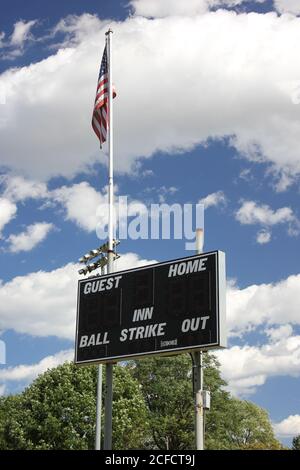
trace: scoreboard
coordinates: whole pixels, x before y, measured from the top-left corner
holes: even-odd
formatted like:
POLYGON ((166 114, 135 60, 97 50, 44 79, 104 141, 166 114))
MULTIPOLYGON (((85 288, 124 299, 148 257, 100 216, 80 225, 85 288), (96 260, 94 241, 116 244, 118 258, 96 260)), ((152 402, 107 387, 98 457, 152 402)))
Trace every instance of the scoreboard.
POLYGON ((173 354, 181 352, 226 347, 225 316, 225 291, 226 287, 225 264, 225 254, 220 251, 215 251, 120 272, 113 273, 102 276, 95 276, 79 281, 78 290, 75 363, 80 364, 111 362, 142 356, 157 354, 173 354))

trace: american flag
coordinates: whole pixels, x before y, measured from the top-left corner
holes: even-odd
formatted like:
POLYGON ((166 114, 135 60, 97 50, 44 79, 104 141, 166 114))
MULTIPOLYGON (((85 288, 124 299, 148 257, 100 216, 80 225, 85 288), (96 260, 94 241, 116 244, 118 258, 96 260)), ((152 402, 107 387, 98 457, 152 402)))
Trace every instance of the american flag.
MULTIPOLYGON (((96 134, 100 141, 100 147, 106 141, 108 125, 109 124, 108 113, 109 92, 108 75, 108 68, 107 49, 107 45, 105 47, 101 63, 99 75, 98 79, 96 95, 93 113, 92 122, 92 126, 96 134)), ((114 88, 113 89, 113 97, 117 96, 116 95, 114 88)))

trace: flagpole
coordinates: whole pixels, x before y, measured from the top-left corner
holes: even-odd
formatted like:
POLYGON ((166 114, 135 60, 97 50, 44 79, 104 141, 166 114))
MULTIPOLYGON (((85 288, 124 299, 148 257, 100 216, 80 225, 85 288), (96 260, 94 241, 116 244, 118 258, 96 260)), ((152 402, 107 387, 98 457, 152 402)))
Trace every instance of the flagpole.
MULTIPOLYGON (((113 273, 113 268, 114 254, 113 249, 114 227, 114 213, 113 209, 114 205, 113 169, 113 94, 112 71, 112 31, 110 28, 106 33, 107 52, 108 60, 108 87, 109 91, 108 114, 108 131, 109 159, 109 171, 108 194, 109 211, 108 230, 108 273, 113 273)), ((104 443, 104 450, 112 450, 112 411, 113 389, 113 364, 111 363, 106 365, 105 403, 104 443)))
POLYGON ((108 133, 109 141, 109 190, 108 199, 109 205, 108 242, 108 272, 113 272, 113 264, 114 256, 113 249, 114 227, 114 216, 113 212, 114 202, 113 174, 113 93, 112 70, 112 30, 110 29, 106 32, 107 38, 108 65, 108 69, 109 101, 108 111, 109 115, 109 135, 108 133))

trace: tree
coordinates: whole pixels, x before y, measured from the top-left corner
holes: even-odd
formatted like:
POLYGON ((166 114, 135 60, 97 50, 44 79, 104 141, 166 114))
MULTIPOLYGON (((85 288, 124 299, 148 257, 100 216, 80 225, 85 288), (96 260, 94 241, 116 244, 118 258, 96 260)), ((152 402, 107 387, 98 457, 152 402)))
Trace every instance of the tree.
POLYGON ((22 421, 19 417, 19 413, 22 409, 20 395, 16 395, 14 396, 0 397, 0 449, 14 449, 17 439, 20 446, 18 448, 22 449, 26 449, 26 443, 23 437, 23 429, 22 421))
MULTIPOLYGON (((133 375, 140 382, 142 391, 148 407, 148 420, 151 428, 152 438, 147 444, 152 448, 181 450, 194 448, 194 409, 192 389, 192 374, 191 359, 189 355, 184 354, 167 358, 161 357, 153 358, 129 364, 133 375)), ((269 418, 265 411, 252 403, 231 398, 229 393, 224 390, 226 383, 220 376, 219 365, 215 357, 210 354, 204 354, 204 388, 211 391, 211 410, 205 413, 205 449, 248 449, 261 447, 266 449, 281 448, 280 444, 275 438, 269 418)))
MULTIPOLYGON (((5 397, 0 402, 0 443, 2 449, 94 449, 95 427, 96 390, 96 370, 95 366, 83 367, 77 367, 69 363, 65 364, 42 374, 20 395, 5 397)), ((121 366, 114 366, 114 396, 113 437, 114 447, 123 449, 138 448, 143 446, 143 440, 147 432, 146 409, 139 385, 130 374, 128 370, 121 366)))
POLYGON ((294 437, 292 443, 292 450, 300 450, 300 435, 298 435, 294 437))
MULTIPOLYGON (((114 367, 113 436, 113 449, 156 449, 181 450, 194 448, 194 408, 192 388, 192 363, 189 354, 183 354, 171 357, 154 357, 114 367)), ((22 394, 0 398, 0 449, 93 449, 95 432, 96 384, 96 366, 80 367, 67 363, 40 375, 22 394)), ((250 402, 232 398, 224 388, 226 384, 220 376, 219 365, 215 357, 210 354, 204 354, 204 388, 211 391, 212 399, 211 410, 205 413, 205 449, 281 449, 280 443, 275 439, 270 421, 266 411, 250 402)))
MULTIPOLYGON (((192 388, 192 362, 188 353, 168 358, 161 357, 142 360, 131 365, 131 369, 134 376, 140 383, 143 394, 148 407, 148 418, 152 434, 152 441, 150 445, 159 449, 174 449, 181 450, 194 448, 194 408, 192 388)), ((206 438, 207 448, 224 448, 218 443, 222 438, 225 444, 226 425, 224 418, 225 413, 228 408, 229 394, 221 388, 226 384, 221 378, 218 368, 218 363, 213 355, 204 354, 205 388, 210 390, 212 395, 212 410, 207 414, 206 427, 207 431, 206 438)))
POLYGON ((267 412, 263 409, 251 402, 231 398, 230 417, 228 424, 227 436, 230 449, 242 449, 249 450, 253 449, 277 450, 282 449, 282 445, 275 438, 273 429, 267 412))
POLYGON ((190 448, 191 438, 193 430, 193 410, 190 359, 187 355, 177 356, 171 359, 163 358, 152 358, 141 360, 135 363, 129 363, 128 367, 130 368, 133 375, 141 385, 141 390, 148 408, 148 420, 150 424, 151 432, 151 439, 148 444, 150 448, 167 449, 175 449, 179 450, 183 449, 190 448))
POLYGON ((204 389, 211 391, 211 409, 205 412, 204 418, 205 424, 205 440, 204 444, 206 449, 227 449, 228 445, 227 432, 230 419, 230 412, 229 412, 231 400, 230 394, 224 390, 227 384, 221 377, 219 366, 220 366, 215 356, 211 354, 203 354, 204 374, 204 389))

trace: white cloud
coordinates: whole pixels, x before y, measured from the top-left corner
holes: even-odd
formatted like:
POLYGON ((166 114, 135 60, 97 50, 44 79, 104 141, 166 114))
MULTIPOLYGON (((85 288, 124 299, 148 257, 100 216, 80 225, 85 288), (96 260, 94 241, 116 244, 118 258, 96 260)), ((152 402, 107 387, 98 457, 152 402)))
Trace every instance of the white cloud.
POLYGON ((61 351, 53 355, 51 355, 44 358, 36 364, 24 365, 19 365, 14 367, 10 367, 0 370, 0 381, 7 382, 13 381, 19 382, 17 381, 28 383, 34 379, 40 374, 44 373, 46 370, 54 368, 63 363, 67 361, 72 361, 74 358, 74 350, 72 349, 70 350, 61 351))
POLYGON ((76 295, 78 275, 77 274, 77 265, 71 263, 63 267, 49 272, 41 271, 29 274, 25 276, 19 276, 6 283, 0 283, 0 297, 1 301, 0 310, 0 329, 13 329, 18 332, 31 334, 37 336, 47 336, 54 335, 59 337, 72 339, 74 336, 74 330, 76 310, 76 295))
MULTIPOLYGON (((0 364, 6 364, 6 345, 4 341, 0 339, 0 364)), ((0 335, 1 337, 1 333, 0 331, 0 335)))
POLYGON ((30 31, 32 28, 37 22, 36 20, 32 20, 27 22, 21 20, 14 24, 14 30, 11 37, 10 43, 12 46, 16 46, 23 47, 24 42, 30 38, 31 36, 30 31))
POLYGON ((63 205, 65 212, 65 219, 76 223, 81 228, 89 232, 96 230, 97 223, 105 223, 107 216, 107 196, 97 191, 85 181, 68 187, 64 186, 52 191, 51 198, 55 201, 63 205))
POLYGON ((25 45, 29 40, 33 40, 33 36, 31 32, 32 27, 37 24, 37 20, 26 21, 20 20, 14 24, 13 32, 10 37, 8 41, 3 41, 5 34, 0 32, 0 46, 3 50, 2 54, 0 57, 6 60, 12 60, 18 57, 24 53, 24 49, 25 45))
POLYGON ((275 210, 271 209, 268 205, 260 205, 253 201, 244 201, 241 206, 236 212, 235 217, 241 224, 250 225, 254 225, 258 224, 269 228, 259 231, 256 239, 259 244, 268 243, 271 238, 271 232, 270 227, 280 224, 284 224, 287 229, 288 236, 296 236, 299 234, 300 222, 290 207, 285 207, 275 210))
MULTIPOLYGON (((83 182, 69 186, 63 186, 55 190, 48 192, 48 199, 62 205, 64 212, 64 216, 65 220, 69 220, 77 224, 79 227, 88 232, 96 231, 98 238, 102 240, 107 237, 108 211, 108 204, 107 187, 104 187, 101 192, 97 192, 88 182, 83 182)), ((137 200, 129 200, 126 196, 126 204, 123 196, 117 197, 117 187, 115 187, 115 213, 116 223, 127 222, 127 217, 136 215, 138 213, 147 213, 147 209, 144 203, 137 200)), ((169 194, 174 194, 177 188, 171 187, 169 188, 163 187, 158 189, 159 197, 169 194)))
POLYGON ((10 222, 11 219, 13 219, 17 211, 17 209, 16 205, 12 202, 5 198, 0 198, 0 239, 1 237, 1 232, 6 224, 10 222))
MULTIPOLYGON (((232 136, 231 143, 248 158, 271 163, 291 181, 300 171, 300 161, 298 139, 300 128, 300 107, 294 104, 291 91, 281 85, 300 76, 300 63, 296 58, 294 45, 300 42, 300 19, 294 16, 270 14, 241 14, 220 10, 202 15, 169 17, 151 20, 140 17, 132 17, 118 23, 110 23, 114 31, 114 80, 119 93, 115 103, 115 132, 116 168, 128 172, 140 157, 149 157, 158 150, 167 152, 184 151, 211 139, 232 136), (180 57, 181 77, 185 84, 185 94, 178 94, 177 76, 180 57), (159 105, 153 108, 153 95, 159 105)), ((48 178, 54 175, 72 176, 97 160, 106 161, 104 154, 99 152, 99 147, 90 125, 97 75, 107 24, 88 15, 82 26, 80 17, 68 23, 68 34, 76 35, 77 41, 72 38, 55 55, 31 66, 6 71, 0 78, 6 90, 6 119, 0 125, 0 141, 3 164, 37 178, 48 178), (13 138, 18 127, 18 139, 13 138), (39 132, 34 132, 39 122, 39 132)))
POLYGON ((233 284, 229 285, 227 291, 227 324, 231 335, 240 335, 265 323, 269 325, 281 325, 287 323, 298 325, 300 324, 299 310, 300 300, 300 274, 296 275, 292 275, 285 279, 277 283, 269 284, 251 285, 241 290, 233 284))
POLYGON ((291 325, 290 324, 286 324, 278 327, 266 329, 265 332, 269 338, 271 342, 276 342, 282 339, 290 337, 292 335, 293 329, 291 325))
POLYGON ((223 191, 218 191, 213 193, 212 193, 203 198, 199 200, 199 204, 203 204, 205 209, 216 206, 226 204, 227 199, 223 191))
MULTIPOLYGON (((252 1, 250 0, 184 0, 186 1, 178 0, 131 0, 130 3, 135 14, 147 17, 162 18, 169 16, 192 16, 202 14, 208 12, 210 8, 223 7, 234 7, 252 1)), ((254 2, 261 3, 265 2, 267 0, 254 0, 254 2)))
POLYGON ((290 415, 279 423, 275 423, 273 426, 276 434, 281 437, 294 437, 300 434, 300 415, 290 415))
POLYGON ((4 384, 0 384, 0 396, 3 396, 5 394, 5 390, 6 388, 4 384))
POLYGON ((161 187, 157 189, 159 200, 160 203, 164 203, 166 200, 166 198, 168 195, 173 196, 178 190, 179 189, 173 186, 168 187, 164 186, 161 186, 161 187))
POLYGON ((40 222, 28 226, 25 231, 16 235, 12 234, 8 237, 7 241, 10 245, 9 250, 14 253, 17 253, 21 251, 29 251, 33 249, 37 245, 43 241, 54 227, 53 223, 40 222))
POLYGON ((270 242, 271 240, 271 232, 267 230, 263 229, 257 233, 256 239, 257 243, 262 244, 266 244, 270 242))
MULTIPOLYGON (((84 41, 88 35, 97 33, 99 30, 99 19, 95 16, 91 14, 85 13, 79 16, 70 14, 66 17, 61 19, 53 29, 51 34, 54 38, 57 34, 61 35, 64 34, 64 39, 62 43, 54 45, 57 47, 65 47, 75 46, 82 41, 84 41)), ((109 24, 109 20, 103 21, 101 19, 101 24, 109 24)))
POLYGON ((4 45, 3 40, 5 37, 5 33, 0 31, 0 47, 1 49, 4 45))
POLYGON ((239 177, 240 178, 243 180, 248 182, 253 180, 253 176, 250 169, 248 168, 244 168, 246 169, 241 170, 239 177))
POLYGON ((115 267, 115 271, 119 271, 129 269, 131 268, 145 266, 151 264, 158 263, 156 262, 158 261, 154 260, 141 259, 137 254, 133 253, 127 253, 124 255, 122 254, 120 258, 116 261, 114 265, 115 267))
POLYGON ((16 202, 24 200, 30 198, 36 199, 43 198, 47 197, 47 187, 44 183, 27 179, 20 176, 15 176, 7 175, 2 177, 0 181, 4 184, 5 188, 3 195, 7 198, 16 202))
POLYGON ((291 208, 285 207, 279 209, 275 211, 271 209, 268 205, 259 205, 253 201, 244 201, 242 205, 239 209, 236 214, 236 219, 242 224, 260 224, 268 226, 272 226, 277 224, 289 222, 293 221, 295 217, 291 208))
POLYGON ((300 5, 299 0, 274 0, 274 4, 277 10, 281 13, 289 13, 296 14, 294 15, 300 14, 300 5))
MULTIPOLYGON (((6 101, 6 94, 4 86, 0 81, 0 105, 5 105, 6 101)), ((0 120, 0 126, 1 124, 1 118, 0 120)), ((1 108, 1 112, 2 110, 4 108, 1 108)), ((1 48, 1 44, 0 42, 0 46, 1 48)))
POLYGON ((135 14, 147 17, 161 18, 172 15, 180 15, 184 16, 189 15, 196 15, 201 14, 208 11, 208 4, 209 0, 190 0, 186 1, 178 0, 132 0, 130 3, 133 8, 135 14))
MULTIPOLYGON (((78 275, 78 270, 81 266, 70 263, 65 266, 48 272, 41 271, 32 273, 25 276, 19 276, 6 283, 0 282, 0 330, 12 329, 18 332, 44 337, 53 335, 59 337, 73 340, 75 336, 75 329, 78 275)), ((146 260, 133 253, 122 254, 115 266, 115 270, 123 270, 156 262, 153 260, 146 260)))
POLYGON ((145 193, 153 193, 157 194, 159 203, 165 203, 168 196, 173 196, 177 191, 178 193, 178 188, 177 188, 173 186, 167 187, 164 184, 163 186, 157 187, 148 187, 145 189, 145 193))
POLYGON ((300 377, 300 336, 292 335, 292 329, 281 328, 276 336, 273 330, 273 336, 270 342, 260 347, 246 345, 244 346, 234 346, 228 349, 217 352, 217 356, 221 364, 222 375, 229 385, 229 389, 236 395, 247 395, 255 392, 257 387, 263 385, 269 377, 276 376, 287 376, 300 377), (283 333, 280 337, 280 332, 283 333))

